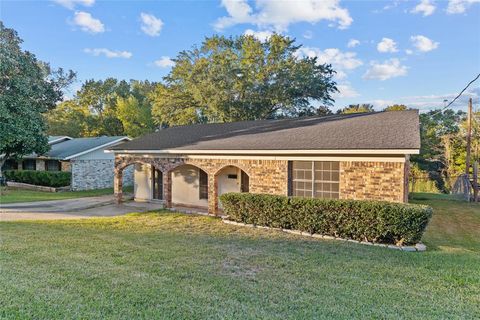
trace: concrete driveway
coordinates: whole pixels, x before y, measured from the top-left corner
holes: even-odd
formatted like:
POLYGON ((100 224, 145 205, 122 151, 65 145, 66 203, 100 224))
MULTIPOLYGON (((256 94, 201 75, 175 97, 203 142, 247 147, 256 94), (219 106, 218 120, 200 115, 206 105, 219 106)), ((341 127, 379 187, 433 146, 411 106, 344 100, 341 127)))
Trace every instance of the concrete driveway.
POLYGON ((5 204, 0 204, 0 221, 62 219, 74 219, 96 217, 115 216, 133 212, 143 212, 151 210, 160 209, 162 205, 150 203, 140 203, 131 201, 127 201, 119 205, 114 203, 114 199, 112 195, 107 196, 91 197, 61 200, 45 201, 5 204))

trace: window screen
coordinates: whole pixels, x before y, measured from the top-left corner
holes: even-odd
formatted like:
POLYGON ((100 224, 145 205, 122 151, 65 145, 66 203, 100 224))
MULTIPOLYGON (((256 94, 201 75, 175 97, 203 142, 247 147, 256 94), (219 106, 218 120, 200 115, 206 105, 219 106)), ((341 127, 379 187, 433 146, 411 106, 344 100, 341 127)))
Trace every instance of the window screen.
POLYGON ((23 160, 22 167, 23 170, 36 170, 36 161, 33 159, 25 159, 27 160, 23 160))
POLYGON ((339 162, 328 162, 314 162, 314 188, 315 192, 314 197, 317 198, 339 198, 339 162))
POLYGON ((200 169, 199 170, 199 199, 208 199, 208 176, 206 172, 200 169))
POLYGON ((339 198, 339 162, 325 161, 293 161, 292 164, 291 179, 292 195, 302 197, 329 198, 339 198))
POLYGON ((56 160, 46 160, 45 165, 45 166, 46 171, 61 171, 61 165, 60 161, 56 160))
POLYGON ((18 168, 18 163, 16 161, 9 159, 7 159, 4 163, 3 167, 2 165, 2 170, 17 170, 18 168))

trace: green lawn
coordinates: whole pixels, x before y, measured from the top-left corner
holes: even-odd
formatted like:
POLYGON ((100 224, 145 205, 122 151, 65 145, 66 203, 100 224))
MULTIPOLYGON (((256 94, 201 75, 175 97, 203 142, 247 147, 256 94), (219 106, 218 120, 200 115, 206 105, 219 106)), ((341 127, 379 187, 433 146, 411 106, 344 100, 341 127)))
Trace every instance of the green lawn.
MULTIPOLYGON (((5 188, 2 187, 0 191, 0 204, 27 202, 37 201, 56 200, 69 199, 73 198, 86 197, 108 195, 113 194, 113 188, 79 191, 52 192, 34 191, 22 189, 12 188, 11 187, 5 188)), ((128 192, 129 190, 131 193, 132 188, 127 187, 124 191, 128 192)))
POLYGON ((428 319, 441 318, 473 319, 480 316, 480 206, 422 196, 415 202, 433 205, 435 212, 424 239, 429 251, 422 253, 411 253, 336 241, 318 240, 278 232, 227 225, 215 218, 162 212, 132 215, 116 218, 98 218, 77 221, 0 222, 0 318, 76 319, 135 319, 139 318, 188 319, 291 319, 336 318, 345 319, 362 318, 369 319, 406 318, 428 319))

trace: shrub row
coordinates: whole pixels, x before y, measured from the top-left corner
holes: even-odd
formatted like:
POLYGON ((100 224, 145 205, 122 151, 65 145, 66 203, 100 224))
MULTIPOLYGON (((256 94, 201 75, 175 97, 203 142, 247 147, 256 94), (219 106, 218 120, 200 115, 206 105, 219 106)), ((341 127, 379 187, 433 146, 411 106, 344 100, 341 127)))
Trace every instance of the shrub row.
POLYGON ((289 197, 264 194, 238 193, 227 193, 220 196, 224 211, 229 220, 262 226, 295 230, 352 239, 360 241, 366 241, 390 244, 405 245, 418 243, 432 214, 432 209, 428 206, 380 201, 352 200, 320 199, 289 197))
POLYGON ((71 172, 51 171, 44 171, 22 170, 6 170, 4 174, 7 180, 7 181, 11 181, 24 183, 43 186, 54 187, 61 187, 70 185, 71 179, 71 172))

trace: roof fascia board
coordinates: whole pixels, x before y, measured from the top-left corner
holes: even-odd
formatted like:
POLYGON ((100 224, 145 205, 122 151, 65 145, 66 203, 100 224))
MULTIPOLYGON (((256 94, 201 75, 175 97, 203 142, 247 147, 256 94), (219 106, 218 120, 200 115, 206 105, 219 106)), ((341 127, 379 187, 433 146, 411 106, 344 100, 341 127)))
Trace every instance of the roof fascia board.
POLYGON ((319 150, 180 150, 170 149, 168 150, 106 150, 106 152, 133 154, 141 153, 144 154, 190 154, 194 155, 207 154, 225 155, 234 154, 266 155, 282 155, 301 154, 310 155, 333 154, 397 154, 401 155, 414 154, 419 154, 420 150, 418 149, 361 149, 329 150, 325 149, 319 150))
POLYGON ((119 139, 118 139, 108 143, 92 148, 70 156, 64 158, 64 160, 70 160, 74 158, 97 150, 102 148, 110 146, 114 144, 123 141, 121 140, 126 140, 130 141, 131 139, 128 137, 124 137, 119 139))
POLYGON ((56 142, 63 140, 71 140, 74 138, 67 136, 62 136, 62 137, 55 140, 49 141, 48 144, 54 144, 56 142))

